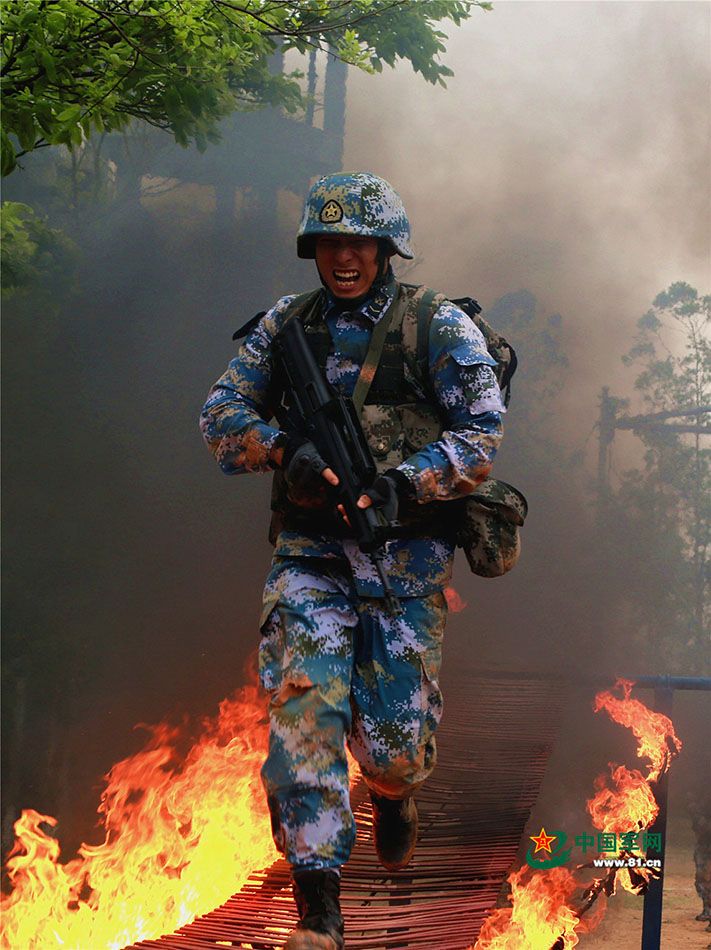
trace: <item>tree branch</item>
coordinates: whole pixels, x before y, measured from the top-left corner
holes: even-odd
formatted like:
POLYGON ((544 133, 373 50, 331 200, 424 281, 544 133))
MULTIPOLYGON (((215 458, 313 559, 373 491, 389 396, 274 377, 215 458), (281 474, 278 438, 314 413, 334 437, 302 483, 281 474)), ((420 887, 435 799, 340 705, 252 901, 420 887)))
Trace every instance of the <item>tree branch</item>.
POLYGON ((107 20, 130 47, 149 62, 160 69, 168 73, 173 73, 182 77, 180 73, 172 68, 167 62, 163 62, 154 59, 147 54, 145 50, 135 43, 108 14, 95 6, 87 0, 75 0, 78 4, 88 9, 93 13, 107 20))
POLYGON ((36 149, 50 146, 52 144, 44 139, 38 139, 32 147, 31 149, 22 150, 15 155, 16 159, 21 157, 36 149))

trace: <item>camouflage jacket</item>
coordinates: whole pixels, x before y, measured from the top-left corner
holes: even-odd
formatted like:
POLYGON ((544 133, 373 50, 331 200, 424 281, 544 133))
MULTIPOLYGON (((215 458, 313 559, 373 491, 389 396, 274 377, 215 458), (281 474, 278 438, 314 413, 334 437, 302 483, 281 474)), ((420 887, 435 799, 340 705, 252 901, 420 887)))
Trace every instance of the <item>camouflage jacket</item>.
MULTIPOLYGON (((453 500, 468 494, 489 472, 502 435, 501 414, 504 410, 493 369, 494 364, 479 330, 467 315, 447 300, 435 313, 430 324, 429 359, 431 390, 438 403, 435 408, 444 422, 440 436, 400 462, 398 467, 409 479, 419 504, 453 500)), ((271 451, 280 430, 271 425, 272 407, 268 404, 273 370, 271 343, 281 326, 292 296, 282 297, 249 334, 223 376, 212 386, 199 423, 208 445, 225 474, 270 471, 271 451)), ((385 313, 399 288, 392 275, 384 287, 352 313, 341 313, 327 294, 324 318, 333 339, 333 348, 326 362, 326 377, 343 394, 351 396, 367 352, 372 328, 385 313)), ((454 546, 449 538, 417 537, 388 542, 384 564, 397 596, 422 596, 442 589, 450 580, 454 546)), ((283 530, 277 538, 275 555, 347 559, 360 596, 380 596, 380 583, 370 560, 350 539, 341 539, 303 530, 283 530)))

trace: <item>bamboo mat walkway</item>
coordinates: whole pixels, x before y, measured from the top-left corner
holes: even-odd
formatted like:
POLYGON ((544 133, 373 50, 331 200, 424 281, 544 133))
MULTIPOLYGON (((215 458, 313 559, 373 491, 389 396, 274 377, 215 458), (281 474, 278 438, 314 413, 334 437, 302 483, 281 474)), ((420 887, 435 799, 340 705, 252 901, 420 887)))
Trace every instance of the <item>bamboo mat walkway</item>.
MULTIPOLYGON (((536 799, 559 723, 565 696, 539 678, 520 676, 474 674, 460 679, 467 687, 445 689, 445 717, 438 735, 440 761, 432 777, 416 796, 420 815, 420 838, 414 859, 405 871, 388 873, 378 864, 372 844, 369 799, 361 781, 351 797, 358 827, 357 845, 341 879, 347 950, 465 950, 474 944, 484 918, 497 901, 505 876, 514 860, 529 812, 536 799)), ((254 873, 242 890, 217 909, 161 939, 144 941, 132 946, 160 950, 206 950, 220 946, 257 950, 280 948, 296 920, 287 862, 279 861, 266 870, 254 873)))

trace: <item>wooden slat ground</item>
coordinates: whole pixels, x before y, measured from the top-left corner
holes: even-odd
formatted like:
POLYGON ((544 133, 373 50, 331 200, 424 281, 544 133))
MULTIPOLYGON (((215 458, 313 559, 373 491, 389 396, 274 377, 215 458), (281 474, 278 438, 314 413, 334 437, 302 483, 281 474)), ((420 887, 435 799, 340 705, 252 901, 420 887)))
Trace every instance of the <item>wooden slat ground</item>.
MULTIPOLYGON (((559 722, 564 696, 541 679, 521 676, 475 674, 457 679, 467 685, 445 691, 446 711, 439 735, 439 765, 417 797, 420 818, 420 837, 416 855, 407 870, 391 874, 379 866, 372 847, 369 799, 361 782, 353 791, 353 805, 358 827, 357 845, 341 879, 347 950, 465 950, 473 945, 485 916, 497 902, 503 881, 515 857, 529 812, 537 796, 559 722)), ((254 873, 242 890, 217 909, 165 937, 132 945, 159 950, 206 950, 220 946, 257 950, 280 948, 296 921, 287 862, 279 861, 266 870, 254 873)))

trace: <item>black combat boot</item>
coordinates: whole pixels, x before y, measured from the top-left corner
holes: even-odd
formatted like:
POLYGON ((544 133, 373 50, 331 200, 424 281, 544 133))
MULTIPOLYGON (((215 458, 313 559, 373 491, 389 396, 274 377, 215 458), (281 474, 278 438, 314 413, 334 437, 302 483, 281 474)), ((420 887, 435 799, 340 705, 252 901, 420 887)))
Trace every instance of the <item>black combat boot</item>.
POLYGON ((389 799, 370 791, 373 810, 373 829, 376 851, 382 865, 389 870, 399 870, 407 866, 414 852, 417 840, 418 822, 418 812, 413 796, 400 800, 389 799))
POLYGON ((340 875, 330 868, 322 870, 294 870, 293 875, 293 891, 299 915, 299 922, 296 930, 292 932, 285 946, 285 950, 342 950, 344 946, 343 934, 344 925, 339 902, 340 886, 340 875))

